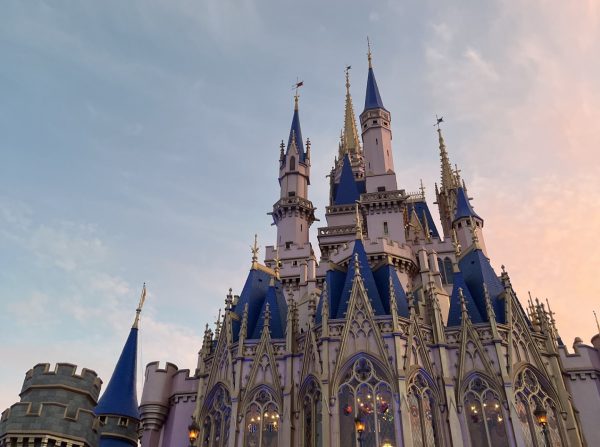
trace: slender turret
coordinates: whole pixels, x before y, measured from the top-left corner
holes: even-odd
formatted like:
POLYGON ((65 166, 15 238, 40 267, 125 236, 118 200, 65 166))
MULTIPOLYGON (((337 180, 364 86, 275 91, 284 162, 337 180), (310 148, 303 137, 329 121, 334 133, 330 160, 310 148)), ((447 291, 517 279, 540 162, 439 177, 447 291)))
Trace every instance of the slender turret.
POLYGON ((138 407, 136 384, 136 367, 139 319, 146 295, 146 289, 144 285, 134 321, 130 332, 107 387, 93 412, 99 417, 98 431, 100 436, 99 447, 126 447, 138 445, 138 426, 140 419, 138 407))

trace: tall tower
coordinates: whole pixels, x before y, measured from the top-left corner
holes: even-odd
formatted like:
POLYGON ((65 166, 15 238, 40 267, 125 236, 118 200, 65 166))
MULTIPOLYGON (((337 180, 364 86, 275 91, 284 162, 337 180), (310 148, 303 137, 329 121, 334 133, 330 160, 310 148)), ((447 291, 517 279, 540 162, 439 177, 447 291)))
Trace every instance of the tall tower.
POLYGON ((384 106, 379 92, 372 65, 372 57, 369 45, 368 57, 369 67, 364 110, 360 116, 362 134, 364 150, 366 178, 366 193, 372 192, 396 190, 397 186, 393 163, 393 158, 391 142, 392 134, 390 126, 391 120, 391 114, 384 106))
POLYGON ((133 324, 125 344, 106 389, 102 395, 94 411, 98 417, 99 447, 134 447, 138 445, 138 429, 140 418, 138 406, 136 384, 136 367, 139 318, 146 295, 146 290, 144 286, 133 324))
POLYGON ((272 216, 277 229, 277 237, 276 248, 289 251, 293 246, 302 247, 309 243, 309 227, 316 220, 314 213, 315 209, 312 203, 308 198, 308 187, 310 183, 310 141, 306 140, 306 152, 303 143, 299 116, 298 99, 298 93, 294 98, 294 112, 286 151, 283 140, 281 146, 279 169, 280 198, 273 206, 272 216))
POLYGON ((453 171, 450 162, 444 139, 439 124, 443 118, 439 118, 437 123, 438 127, 437 131, 438 135, 439 146, 441 167, 441 180, 440 187, 436 186, 436 201, 438 205, 441 223, 443 230, 444 238, 450 238, 452 235, 452 224, 457 204, 457 190, 460 185, 460 180, 458 170, 453 171))

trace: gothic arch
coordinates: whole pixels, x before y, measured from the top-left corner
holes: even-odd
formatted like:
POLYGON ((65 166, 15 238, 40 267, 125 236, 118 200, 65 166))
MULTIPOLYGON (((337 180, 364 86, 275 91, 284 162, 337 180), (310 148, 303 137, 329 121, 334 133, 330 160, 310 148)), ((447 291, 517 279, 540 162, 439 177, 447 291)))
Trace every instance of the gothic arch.
POLYGON ((231 422, 231 394, 228 387, 223 382, 217 382, 212 388, 205 399, 200 415, 200 420, 202 423, 202 433, 199 444, 203 447, 227 447, 229 438, 229 429, 231 422))
POLYGON ((306 447, 323 447, 322 419, 323 417, 322 411, 322 407, 323 396, 320 383, 314 375, 309 375, 301 385, 299 391, 298 408, 301 422, 300 435, 301 446, 306 447))
POLYGON ((561 415, 563 409, 557 393, 550 381, 533 365, 522 363, 515 370, 513 376, 513 387, 515 399, 513 403, 515 407, 518 419, 526 444, 535 447, 541 447, 549 444, 550 447, 556 447, 564 445, 565 433, 561 415), (539 406, 546 410, 548 419, 547 430, 548 441, 544 435, 536 421, 533 413, 539 406))
POLYGON ((334 390, 338 389, 345 375, 358 359, 365 359, 373 363, 373 364, 384 376, 384 380, 389 383, 394 393, 397 393, 397 388, 395 385, 394 375, 385 362, 374 356, 364 352, 358 352, 346 359, 343 365, 339 368, 339 372, 332 382, 332 389, 334 390))
POLYGON ((459 401, 463 409, 462 413, 471 446, 494 447, 508 447, 510 443, 507 423, 509 414, 505 405, 506 401, 502 386, 494 378, 482 371, 476 370, 467 374, 460 386, 459 395, 459 401))
POLYGON ((282 405, 280 396, 270 387, 262 384, 255 387, 247 393, 244 399, 239 416, 243 422, 243 447, 277 447, 279 444, 279 434, 281 423, 282 405))
POLYGON ((413 445, 432 447, 440 444, 442 440, 441 428, 443 425, 439 409, 440 403, 440 396, 439 391, 433 379, 426 370, 419 368, 415 368, 408 376, 406 401, 409 414, 413 445))
POLYGON ((350 447, 356 446, 357 440, 354 424, 356 419, 361 419, 365 427, 362 437, 363 445, 382 445, 386 443, 396 445, 396 425, 394 420, 399 413, 398 409, 397 394, 394 390, 394 381, 390 380, 392 376, 382 363, 375 358, 360 352, 348 360, 340 370, 340 375, 336 379, 333 391, 337 397, 339 436, 339 445, 350 447))

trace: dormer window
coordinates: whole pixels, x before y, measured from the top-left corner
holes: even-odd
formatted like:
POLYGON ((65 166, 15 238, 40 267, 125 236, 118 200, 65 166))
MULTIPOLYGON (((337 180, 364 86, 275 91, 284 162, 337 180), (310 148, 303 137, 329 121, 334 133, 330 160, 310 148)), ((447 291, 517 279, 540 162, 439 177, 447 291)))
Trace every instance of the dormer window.
POLYGON ((295 157, 292 156, 290 159, 290 170, 292 171, 296 169, 296 162, 295 157))

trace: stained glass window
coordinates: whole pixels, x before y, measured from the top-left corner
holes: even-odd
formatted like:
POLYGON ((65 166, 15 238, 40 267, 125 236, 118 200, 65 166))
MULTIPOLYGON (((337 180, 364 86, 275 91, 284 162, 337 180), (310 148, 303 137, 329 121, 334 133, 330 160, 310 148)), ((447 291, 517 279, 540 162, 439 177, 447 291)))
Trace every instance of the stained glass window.
POLYGON ((258 391, 246 408, 244 434, 244 447, 277 447, 280 421, 280 416, 277 404, 269 391, 263 389, 258 391))
POLYGON ((304 426, 303 437, 303 447, 322 447, 322 405, 320 388, 313 378, 311 379, 303 395, 303 422, 304 426))
POLYGON ((508 437, 507 437, 505 416, 498 393, 492 388, 487 380, 480 376, 474 376, 470 381, 467 387, 464 397, 464 403, 465 415, 471 441, 471 445, 475 446, 502 447, 508 447, 508 437))
POLYGON ((231 400, 229 394, 225 388, 218 384, 213 390, 209 398, 203 412, 205 415, 203 422, 202 447, 226 447, 229 439, 229 431, 231 412, 231 400))
POLYGON ((387 443, 393 446, 396 445, 392 392, 389 384, 384 380, 382 372, 377 369, 369 359, 359 358, 352 366, 344 376, 338 391, 340 430, 340 445, 347 447, 355 447, 357 443, 357 435, 355 427, 355 418, 361 419, 365 427, 362 436, 362 447, 378 447, 387 443))
POLYGON ((435 447, 436 443, 435 426, 434 421, 435 401, 433 392, 429 383, 426 379, 422 372, 418 372, 410 379, 408 387, 408 401, 410 414, 411 428, 413 439, 413 445, 416 447, 435 447))

